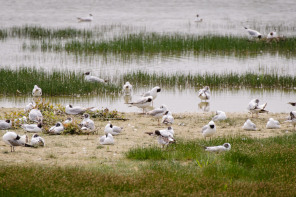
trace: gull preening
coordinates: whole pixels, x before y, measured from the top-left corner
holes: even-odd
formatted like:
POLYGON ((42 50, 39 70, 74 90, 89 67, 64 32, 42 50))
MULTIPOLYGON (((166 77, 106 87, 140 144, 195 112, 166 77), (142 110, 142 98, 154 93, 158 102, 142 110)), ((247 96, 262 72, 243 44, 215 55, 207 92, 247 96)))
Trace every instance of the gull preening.
POLYGON ((255 30, 247 28, 248 27, 244 27, 251 37, 256 38, 262 39, 260 38, 262 38, 262 34, 255 30))
POLYGON ((34 134, 31 139, 31 145, 35 147, 44 146, 45 146, 45 142, 44 139, 37 134, 34 134))
POLYGON ((269 129, 276 129, 280 128, 280 124, 279 121, 272 119, 274 118, 269 118, 269 120, 266 125, 266 128, 269 129))
POLYGON ((42 123, 40 122, 37 124, 24 124, 20 126, 25 130, 30 133, 37 133, 42 132, 42 123))
POLYGON ((84 108, 79 106, 73 106, 70 104, 71 105, 67 105, 65 111, 67 114, 73 115, 82 114, 86 111, 88 110, 88 108, 84 108))
POLYGON ((0 130, 10 129, 12 125, 12 121, 10 120, 0 120, 0 130))
POLYGON ((62 123, 61 122, 57 122, 56 125, 51 127, 48 132, 51 134, 55 134, 59 135, 60 134, 64 131, 64 127, 62 123))
POLYGON ((91 82, 106 83, 107 81, 107 80, 102 79, 96 76, 94 76, 90 75, 90 72, 88 72, 84 73, 85 77, 84 76, 85 81, 91 82))
POLYGON ((106 134, 100 137, 99 139, 99 143, 102 145, 110 145, 114 144, 114 139, 111 133, 107 133, 109 134, 106 134))
POLYGON ((158 126, 159 125, 159 121, 160 117, 162 117, 166 112, 168 110, 166 105, 162 104, 159 108, 152 110, 146 113, 149 115, 153 117, 157 118, 158 122, 158 126))
POLYGON ((245 130, 251 130, 255 131, 256 129, 256 125, 249 119, 247 119, 247 120, 244 124, 242 128, 245 130))
POLYGON ((93 21, 93 15, 92 14, 88 14, 90 15, 86 17, 77 17, 79 23, 80 22, 89 22, 93 21))
POLYGON ((108 123, 105 127, 104 131, 105 133, 106 134, 111 133, 109 134, 116 135, 120 134, 123 128, 124 127, 121 127, 115 126, 110 123, 108 123))
POLYGON ((23 146, 30 147, 32 146, 26 143, 28 143, 28 139, 27 135, 20 136, 14 132, 6 132, 3 136, 3 141, 7 144, 11 146, 11 152, 12 152, 16 151, 14 150, 14 146, 23 146))
POLYGON ((214 121, 226 120, 227 118, 226 113, 224 111, 220 111, 218 110, 217 109, 216 114, 212 119, 214 121))
POLYGON ((121 91, 125 94, 123 95, 131 95, 133 89, 132 85, 128 82, 126 82, 123 86, 123 90, 121 91))
POLYGON ((197 14, 195 18, 194 22, 202 22, 204 20, 198 16, 200 15, 198 14, 197 14))
POLYGON ((259 115, 259 113, 268 113, 267 109, 266 111, 265 108, 267 104, 268 103, 265 103, 261 105, 259 105, 259 99, 254 99, 250 101, 248 107, 248 109, 252 115, 252 118, 254 113, 257 114, 257 118, 259 115))
POLYGON ((166 145, 168 145, 172 143, 175 143, 174 134, 174 129, 173 131, 172 127, 168 127, 167 129, 161 130, 155 130, 155 132, 145 132, 146 134, 158 136, 158 143, 164 147, 166 145))
POLYGON ((29 120, 36 122, 42 122, 43 118, 42 113, 41 114, 40 110, 36 109, 32 109, 29 113, 29 120))
POLYGON ((229 143, 225 143, 222 145, 217 146, 205 147, 205 151, 212 152, 220 153, 221 152, 229 151, 231 149, 231 145, 229 143))
POLYGON ((201 132, 204 138, 207 139, 205 138, 209 137, 211 138, 216 132, 216 126, 214 122, 215 121, 210 121, 209 123, 202 128, 201 132))
POLYGON ((162 123, 168 125, 172 125, 174 121, 174 117, 173 117, 171 112, 170 111, 166 111, 162 118, 162 123))
POLYGON ((88 132, 93 132, 95 130, 95 126, 94 121, 89 118, 89 114, 85 113, 83 115, 84 118, 82 122, 81 121, 82 128, 81 126, 81 130, 90 131, 88 132))
POLYGON ((135 107, 141 108, 143 109, 143 113, 144 113, 144 109, 150 106, 152 102, 153 98, 152 96, 147 96, 149 97, 143 97, 138 100, 137 101, 128 103, 129 104, 133 105, 131 106, 137 106, 135 107))
POLYGON ((209 86, 207 86, 203 87, 203 88, 199 90, 198 95, 198 96, 201 100, 202 102, 204 100, 205 101, 210 99, 210 90, 209 86))
POLYGON ((296 111, 291 111, 289 115, 289 117, 288 117, 286 122, 288 122, 292 123, 292 124, 294 128, 295 131, 296 121, 296 111))
POLYGON ((36 85, 34 85, 34 87, 32 91, 32 94, 35 98, 35 96, 38 97, 42 96, 42 89, 36 85))
POLYGON ((31 111, 34 107, 35 109, 36 104, 37 103, 31 102, 25 106, 24 111, 26 112, 31 111))

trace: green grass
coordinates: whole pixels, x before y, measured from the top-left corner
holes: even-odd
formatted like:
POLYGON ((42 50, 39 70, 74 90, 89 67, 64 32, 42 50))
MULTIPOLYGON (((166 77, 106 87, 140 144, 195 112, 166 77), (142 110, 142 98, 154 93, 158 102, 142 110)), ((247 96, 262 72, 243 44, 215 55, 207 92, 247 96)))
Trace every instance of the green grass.
POLYGON ((90 54, 88 53, 119 53, 128 54, 132 53, 141 54, 156 54, 154 53, 170 54, 192 52, 199 54, 200 53, 225 55, 248 56, 257 55, 266 52, 274 54, 289 55, 295 55, 296 38, 292 37, 278 42, 256 41, 251 41, 243 37, 223 36, 200 36, 180 34, 168 34, 146 33, 148 34, 141 33, 137 34, 132 34, 108 40, 92 41, 94 40, 73 41, 69 41, 65 43, 64 49, 69 52, 90 54))
POLYGON ((37 85, 42 88, 42 94, 45 95, 57 96, 66 95, 82 95, 95 94, 118 93, 122 88, 112 84, 91 83, 84 80, 83 73, 77 73, 69 71, 57 71, 47 72, 36 69, 26 68, 21 68, 17 70, 13 70, 5 68, 0 68, 0 94, 5 95, 31 95, 34 85, 37 85))
MULTIPOLYGON (((242 136, 220 138, 216 138, 211 141, 198 140, 192 141, 179 140, 179 143, 165 149, 160 149, 152 147, 144 163, 141 155, 145 148, 132 149, 127 155, 131 154, 137 157, 127 161, 121 160, 116 163, 105 165, 98 163, 96 167, 88 168, 80 168, 32 166, 13 166, 3 165, 0 169, 0 196, 7 196, 120 196, 202 196, 295 196, 296 161, 295 152, 296 134, 264 139, 254 139, 242 136), (217 154, 207 153, 203 151, 200 145, 222 144, 227 141, 231 143, 232 148, 229 152, 217 154), (156 159, 154 155, 163 154, 156 159), (138 168, 136 172, 133 167, 138 168)), ((49 156, 51 160, 57 158, 49 156)))
POLYGON ((283 76, 277 73, 269 74, 264 74, 247 72, 242 74, 232 73, 216 74, 218 73, 192 74, 164 74, 150 73, 137 71, 123 75, 123 81, 128 81, 132 84, 142 85, 146 84, 150 84, 166 86, 170 87, 182 85, 183 86, 189 85, 193 87, 197 86, 206 85, 213 87, 234 87, 239 88, 243 87, 254 88, 270 88, 277 89, 292 88, 296 86, 296 76, 285 75, 283 76))

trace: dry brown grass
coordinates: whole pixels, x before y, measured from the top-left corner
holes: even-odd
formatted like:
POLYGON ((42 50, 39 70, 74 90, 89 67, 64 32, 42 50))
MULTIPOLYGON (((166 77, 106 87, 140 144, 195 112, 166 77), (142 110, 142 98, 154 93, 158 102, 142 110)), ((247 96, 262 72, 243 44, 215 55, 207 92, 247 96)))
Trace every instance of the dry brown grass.
MULTIPOLYGON (((165 125, 158 126, 157 120, 147 115, 143 115, 132 113, 128 113, 123 115, 130 120, 126 121, 111 121, 115 125, 124 127, 122 134, 114 137, 115 141, 115 145, 103 146, 98 143, 98 138, 104 134, 104 128, 108 121, 94 120, 97 128, 97 134, 88 136, 84 135, 60 135, 56 136, 52 135, 40 134, 45 140, 46 146, 42 148, 38 148, 16 147, 16 151, 12 153, 7 151, 11 149, 1 139, 0 144, 0 163, 5 164, 28 164, 28 163, 52 166, 75 166, 88 167, 95 166, 99 164, 114 164, 120 161, 125 160, 124 153, 131 148, 137 146, 150 146, 157 143, 156 139, 143 133, 148 131, 152 131, 165 128, 165 125)), ((258 138, 263 138, 282 135, 293 130, 292 126, 287 123, 283 123, 288 114, 260 114, 258 118, 250 119, 257 125, 258 131, 246 131, 242 129, 243 123, 252 115, 245 113, 227 113, 229 120, 216 123, 217 127, 217 132, 215 137, 243 135, 258 138), (271 116, 281 122, 281 129, 271 130, 265 128, 266 123, 271 116)), ((203 126, 208 123, 214 114, 210 112, 208 113, 186 113, 174 114, 175 120, 173 127, 175 132, 175 138, 192 139, 202 138, 200 131, 203 126)), ((16 111, 16 109, 1 109, 1 115, 8 111, 16 111)), ((20 135, 25 133, 23 129, 18 129, 14 131, 20 135)), ((4 135, 5 131, 1 130, 0 135, 4 135)), ((82 119, 82 116, 76 116, 76 119, 82 119)), ((30 140, 32 133, 27 133, 30 140)))

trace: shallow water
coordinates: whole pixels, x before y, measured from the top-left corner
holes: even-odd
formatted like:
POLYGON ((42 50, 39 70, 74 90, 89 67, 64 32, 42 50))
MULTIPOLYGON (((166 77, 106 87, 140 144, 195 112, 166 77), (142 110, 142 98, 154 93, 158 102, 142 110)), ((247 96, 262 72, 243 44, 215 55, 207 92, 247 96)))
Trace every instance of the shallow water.
MULTIPOLYGON (((296 7, 294 0, 249 1, 231 0, 227 1, 213 0, 200 1, 188 0, 165 0, 139 1, 129 0, 125 1, 113 0, 96 1, 92 0, 85 1, 71 0, 59 1, 55 0, 15 1, 8 1, 0 0, 2 10, 0 14, 1 20, 0 28, 6 28, 16 26, 35 25, 47 28, 62 28, 69 27, 99 31, 103 29, 102 37, 118 36, 123 34, 140 32, 179 33, 186 33, 198 35, 213 34, 223 35, 248 36, 243 26, 255 29, 265 34, 276 29, 279 35, 292 36, 296 35, 295 27, 296 7), (78 23, 76 17, 81 16, 87 16, 90 12, 95 16, 92 23, 78 23), (200 23, 193 22, 197 13, 204 21, 200 23)), ((248 57, 221 56, 213 55, 176 54, 169 56, 156 55, 150 56, 141 56, 133 55, 129 57, 109 54, 105 56, 100 55, 78 56, 64 52, 43 52, 39 49, 34 50, 24 49, 23 44, 40 46, 40 41, 27 39, 9 38, 0 42, 0 67, 16 68, 21 67, 35 67, 49 71, 53 69, 64 70, 72 70, 82 72, 91 71, 93 75, 97 75, 106 78, 112 79, 119 75, 137 70, 145 71, 151 73, 165 73, 169 74, 180 73, 225 73, 229 72, 242 73, 248 71, 264 73, 276 73, 280 75, 296 75, 295 58, 263 53, 256 56, 248 57)), ((292 109, 285 103, 294 99, 295 91, 283 92, 279 90, 273 91, 265 91, 261 90, 256 91, 250 90, 228 91, 212 91, 212 98, 210 102, 210 111, 220 110, 241 112, 246 110, 246 106, 251 99, 256 97, 264 101, 268 101, 267 109, 276 112, 286 112, 292 109)), ((159 95, 155 102, 155 106, 165 103, 175 112, 187 112, 203 111, 197 106, 200 102, 195 91, 190 88, 181 92, 168 90, 159 95)), ((123 104, 123 98, 106 96, 107 97, 92 96, 88 97, 71 98, 69 97, 47 98, 53 102, 66 104, 70 103, 86 106, 101 106, 128 112, 139 110, 123 104)), ((24 107, 32 98, 22 98, 0 97, 0 106, 7 107, 24 107)), ((142 89, 135 93, 139 95, 146 90, 142 89)))
MULTIPOLYGON (((227 90, 211 90, 211 99, 208 103, 202 102, 198 97, 198 92, 193 89, 181 89, 179 90, 171 90, 163 89, 158 95, 153 105, 154 107, 158 107, 162 104, 166 104, 173 113, 190 112, 213 112, 217 110, 221 110, 227 112, 248 112, 247 109, 248 104, 252 99, 257 98, 260 100, 260 104, 264 102, 268 102, 266 109, 267 110, 274 113, 279 112, 287 113, 296 109, 296 108, 286 104, 291 101, 295 101, 295 91, 286 91, 284 92, 276 90, 253 90, 249 89, 227 90)), ((104 108, 106 107, 112 110, 117 110, 123 112, 142 112, 142 110, 136 107, 131 107, 127 104, 125 104, 127 100, 123 95, 119 96, 106 95, 102 96, 92 96, 70 97, 42 97, 54 104, 61 104, 65 106, 68 104, 77 105, 85 107, 93 107, 104 108)), ((32 97, 0 97, 0 107, 17 107, 24 108, 32 99, 32 97)), ((134 92, 131 99, 132 101, 136 101, 140 96, 144 92, 148 89, 140 89, 134 92)))

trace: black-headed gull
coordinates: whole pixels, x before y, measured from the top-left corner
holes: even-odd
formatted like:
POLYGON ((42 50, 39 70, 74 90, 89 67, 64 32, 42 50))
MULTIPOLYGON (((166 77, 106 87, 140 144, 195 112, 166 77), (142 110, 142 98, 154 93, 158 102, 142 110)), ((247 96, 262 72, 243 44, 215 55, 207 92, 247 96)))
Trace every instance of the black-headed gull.
POLYGON ((296 111, 291 111, 289 115, 289 117, 288 117, 286 122, 288 122, 292 123, 292 124, 294 128, 295 131, 296 121, 296 111))
POLYGON ((88 128, 91 132, 95 130, 95 126, 94 121, 90 119, 90 115, 86 113, 84 113, 83 116, 84 118, 81 123, 82 127, 81 129, 84 130, 88 130, 88 128), (86 128, 83 128, 84 127, 86 128))
POLYGON ((147 92, 142 95, 143 97, 147 97, 152 96, 153 101, 155 98, 156 100, 157 94, 157 93, 161 92, 161 88, 158 86, 155 87, 151 89, 151 90, 147 92))
POLYGON ((267 39, 272 39, 277 37, 277 33, 274 31, 272 32, 271 32, 267 35, 267 39))
POLYGON ((143 97, 138 100, 137 101, 128 103, 129 104, 133 105, 131 106, 137 106, 135 107, 141 108, 143 109, 143 113, 144 113, 144 109, 150 106, 152 102, 153 98, 152 96, 147 96, 149 97, 143 97))
POLYGON ((280 128, 280 124, 279 121, 272 119, 274 118, 269 118, 269 120, 266 125, 266 128, 269 129, 276 129, 280 128))
POLYGON ((174 117, 173 117, 171 112, 170 111, 166 111, 162 118, 162 123, 168 125, 172 125, 174 121, 174 117))
POLYGON ((37 103, 31 102, 25 106, 24 111, 26 112, 31 111, 34 107, 35 109, 36 104, 37 103))
POLYGON ((123 86, 122 93, 123 91, 124 95, 131 95, 133 89, 132 85, 128 82, 126 82, 123 86))
POLYGON ((65 109, 66 114, 73 115, 82 114, 87 110, 89 109, 78 106, 73 106, 70 104, 71 105, 67 105, 65 109))
POLYGON ((38 97, 42 96, 42 89, 36 85, 34 85, 34 87, 32 91, 32 95, 38 97))
POLYGON ((203 101, 204 100, 205 101, 210 99, 210 94, 211 96, 210 91, 210 90, 209 86, 207 86, 203 87, 203 88, 199 90, 198 95, 199 98, 203 101))
POLYGON ((111 133, 107 133, 109 134, 106 134, 100 137, 99 139, 99 143, 102 145, 110 145, 114 144, 114 139, 111 133))
POLYGON ((248 106, 247 110, 248 109, 252 115, 252 118, 254 113, 257 114, 257 118, 259 114, 260 113, 268 113, 267 109, 266 111, 265 108, 267 104, 268 103, 265 103, 261 105, 259 105, 259 99, 254 99, 250 101, 248 105, 248 106))
POLYGON ((158 143, 164 147, 166 145, 168 145, 175 142, 174 135, 174 129, 173 131, 172 127, 168 127, 167 129, 161 130, 155 130, 155 132, 144 132, 147 134, 151 135, 158 136, 158 143))
POLYGON ((202 22, 203 20, 204 19, 200 18, 198 14, 197 14, 195 18, 194 22, 202 22))
POLYGON ((216 113, 216 115, 211 119, 214 121, 226 120, 227 118, 226 113, 222 111, 217 110, 216 113))
POLYGON ((12 121, 10 120, 0 120, 0 130, 10 129, 12 125, 12 121))
POLYGON ((21 125, 22 128, 28 132, 33 133, 43 132, 42 131, 42 123, 40 122, 37 124, 25 124, 21 125))
POLYGON ((32 109, 29 113, 29 120, 36 122, 41 122, 43 121, 43 117, 41 112, 39 111, 41 110, 36 109, 32 109))
POLYGON ((88 14, 90 15, 86 17, 77 17, 79 23, 80 22, 89 22, 93 21, 93 15, 92 14, 88 14))
POLYGON ((90 72, 88 72, 84 73, 85 77, 84 76, 85 81, 91 82, 95 82, 104 83, 108 81, 106 80, 102 79, 96 76, 94 76, 90 75, 90 72))
POLYGON ((51 134, 55 134, 59 135, 60 134, 64 131, 64 127, 62 123, 61 122, 57 122, 56 125, 51 127, 48 132, 51 134))
POLYGON ((215 121, 210 121, 209 123, 202 128, 201 132, 204 138, 207 139, 205 138, 209 137, 211 138, 216 132, 216 126, 214 122, 215 121))
POLYGON ((262 34, 255 30, 250 29, 246 27, 244 27, 251 37, 256 38, 262 39, 260 38, 262 38, 262 34))
POLYGON ((160 107, 155 109, 148 112, 146 113, 149 115, 153 117, 157 118, 158 122, 158 126, 159 124, 159 118, 163 116, 167 110, 168 110, 166 105, 162 104, 160 107))
POLYGON ((67 124, 71 124, 73 121, 74 120, 70 117, 69 117, 62 123, 66 125, 67 124))
POLYGON ((45 142, 44 139, 37 134, 34 134, 31 139, 31 142, 30 142, 32 146, 37 147, 41 146, 45 146, 45 142))
POLYGON ((229 143, 225 143, 222 145, 217 146, 205 147, 205 151, 212 152, 220 153, 221 152, 229 151, 231 149, 231 145, 229 143))
POLYGON ((252 131, 256 130, 256 125, 249 119, 247 119, 247 120, 244 124, 242 128, 245 130, 254 130, 252 131))
POLYGON ((6 132, 3 136, 3 141, 7 144, 11 146, 11 152, 15 151, 14 148, 14 146, 22 146, 31 147, 31 145, 27 144, 28 140, 28 139, 27 135, 20 136, 14 132, 6 132))
POLYGON ((115 126, 110 123, 108 123, 105 127, 104 131, 105 133, 106 134, 111 133, 109 134, 116 135, 120 134, 123 128, 121 127, 115 126))

